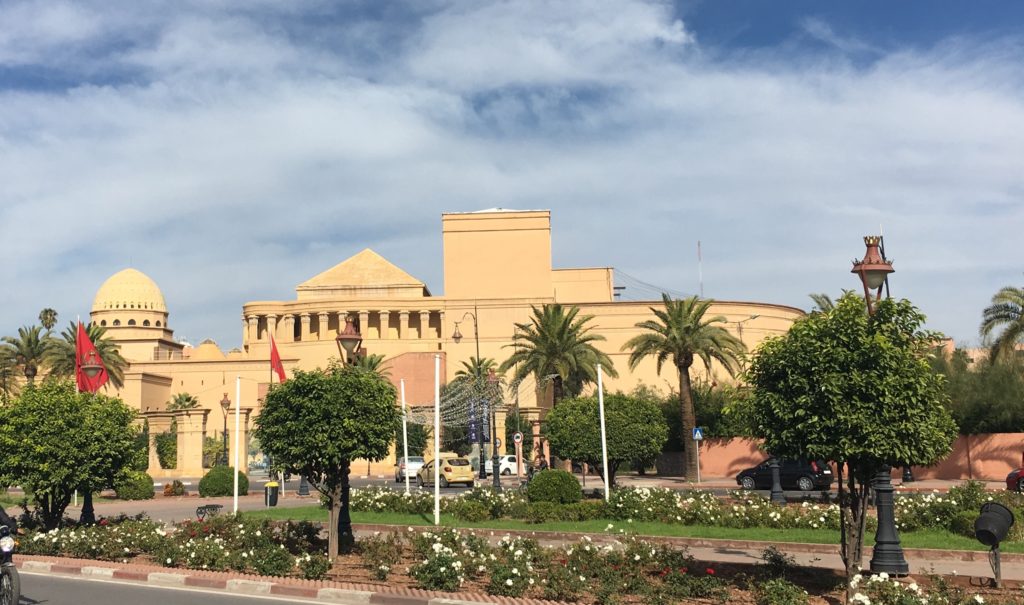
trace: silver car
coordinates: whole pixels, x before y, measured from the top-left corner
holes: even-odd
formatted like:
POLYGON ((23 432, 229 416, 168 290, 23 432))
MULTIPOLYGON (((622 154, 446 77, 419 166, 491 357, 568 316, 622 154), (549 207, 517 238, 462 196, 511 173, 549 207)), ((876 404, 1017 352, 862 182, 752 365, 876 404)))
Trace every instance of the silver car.
POLYGON ((403 481, 407 477, 414 481, 417 473, 424 465, 424 458, 421 456, 410 456, 407 463, 405 457, 399 457, 396 462, 395 467, 395 482, 398 483, 403 481))

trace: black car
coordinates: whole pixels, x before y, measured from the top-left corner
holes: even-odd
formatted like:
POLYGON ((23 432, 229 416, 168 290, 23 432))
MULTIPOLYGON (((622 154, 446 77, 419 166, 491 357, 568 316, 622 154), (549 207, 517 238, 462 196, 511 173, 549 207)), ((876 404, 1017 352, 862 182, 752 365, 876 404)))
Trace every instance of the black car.
MULTIPOLYGON (((780 460, 780 480, 783 490, 797 490, 804 491, 825 490, 829 489, 833 480, 833 475, 831 469, 825 461, 806 461, 780 460)), ((745 489, 771 489, 772 482, 771 469, 767 460, 757 466, 743 470, 736 477, 737 484, 745 489)))

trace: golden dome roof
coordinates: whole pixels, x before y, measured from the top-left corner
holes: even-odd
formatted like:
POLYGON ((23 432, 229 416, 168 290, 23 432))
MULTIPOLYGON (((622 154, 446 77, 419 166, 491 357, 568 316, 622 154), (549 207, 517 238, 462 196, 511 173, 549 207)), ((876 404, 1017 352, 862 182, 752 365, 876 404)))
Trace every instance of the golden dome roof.
POLYGON ((145 274, 129 267, 108 278, 100 287, 95 297, 92 308, 92 312, 112 310, 140 310, 167 313, 164 296, 155 282, 145 274))
POLYGON ((210 339, 205 339, 191 354, 189 359, 197 361, 203 361, 224 360, 225 356, 216 343, 216 342, 210 339))

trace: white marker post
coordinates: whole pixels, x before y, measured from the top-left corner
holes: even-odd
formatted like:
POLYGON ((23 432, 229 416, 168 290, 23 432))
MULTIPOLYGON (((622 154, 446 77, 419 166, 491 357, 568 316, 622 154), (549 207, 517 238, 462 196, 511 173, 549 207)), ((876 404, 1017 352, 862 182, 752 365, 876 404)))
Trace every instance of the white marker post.
POLYGON ((239 497, 239 484, 238 475, 239 471, 240 443, 240 408, 241 380, 240 376, 236 376, 235 418, 234 452, 233 493, 233 513, 238 513, 239 497))
POLYGON ((409 465, 408 439, 407 426, 407 408, 405 394, 405 386, 404 379, 400 379, 400 386, 402 410, 404 461, 405 467, 403 471, 405 482, 405 491, 408 495, 410 491, 410 480, 408 475, 409 465))
POLYGON ((700 474, 700 444, 703 439, 702 430, 698 427, 693 428, 693 438, 696 451, 697 473, 697 483, 701 483, 700 474))
POLYGON ((604 407, 603 385, 602 370, 601 365, 597 363, 598 395, 600 424, 602 451, 603 477, 605 488, 605 500, 608 501, 610 497, 609 476, 608 471, 607 448, 606 429, 604 407))
POLYGON ((435 354, 435 399, 434 422, 434 458, 433 462, 434 480, 434 522, 435 526, 440 524, 440 503, 439 480, 440 427, 440 356, 435 354))

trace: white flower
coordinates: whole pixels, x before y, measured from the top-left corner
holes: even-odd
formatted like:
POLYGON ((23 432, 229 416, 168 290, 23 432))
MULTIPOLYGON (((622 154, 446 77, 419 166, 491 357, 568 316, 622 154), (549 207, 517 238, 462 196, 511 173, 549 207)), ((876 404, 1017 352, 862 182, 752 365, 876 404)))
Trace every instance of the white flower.
POLYGON ((513 580, 510 578, 506 580, 505 584, 508 586, 512 586, 513 584, 513 580))
POLYGON ((586 580, 586 578, 585 577, 581 575, 579 578, 581 582, 585 582, 586 580))
POLYGON ((870 605, 871 601, 867 596, 861 593, 856 593, 851 599, 852 602, 859 603, 862 605, 870 605))
POLYGON ((982 596, 980 595, 974 595, 974 601, 979 604, 983 604, 984 600, 982 596))

